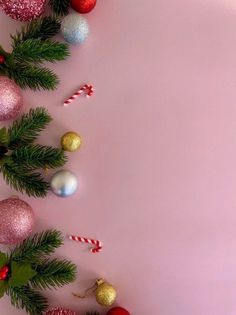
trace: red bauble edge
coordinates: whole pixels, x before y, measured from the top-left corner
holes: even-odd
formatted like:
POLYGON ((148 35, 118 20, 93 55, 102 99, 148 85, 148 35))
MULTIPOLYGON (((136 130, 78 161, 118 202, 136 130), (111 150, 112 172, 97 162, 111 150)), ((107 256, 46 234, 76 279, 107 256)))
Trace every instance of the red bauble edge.
POLYGON ((127 310, 121 307, 116 307, 112 308, 112 309, 108 311, 106 315, 131 315, 127 310))
POLYGON ((76 11, 82 14, 89 13, 95 7, 97 0, 71 0, 70 3, 72 8, 76 11))

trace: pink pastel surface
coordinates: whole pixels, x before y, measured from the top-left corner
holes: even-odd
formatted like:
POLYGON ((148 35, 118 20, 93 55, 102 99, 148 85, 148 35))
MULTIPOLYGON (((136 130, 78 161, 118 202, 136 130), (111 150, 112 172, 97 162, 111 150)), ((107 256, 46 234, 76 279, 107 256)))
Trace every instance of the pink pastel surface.
MULTIPOLYGON (((70 161, 67 167, 78 175, 80 188, 77 194, 67 199, 61 199, 51 194, 43 200, 24 197, 35 209, 38 223, 36 229, 55 228, 62 230, 64 234, 71 233, 98 238, 104 242, 103 253, 92 255, 85 246, 66 240, 58 255, 73 260, 78 266, 78 279, 74 285, 46 293, 52 306, 70 307, 81 315, 87 310, 101 310, 92 297, 81 301, 72 297, 71 292, 80 292, 91 284, 96 277, 104 277, 118 288, 117 304, 126 308, 134 315, 236 315, 236 309, 236 0, 98 0, 97 7, 87 16, 91 29, 90 38, 82 47, 71 47, 71 56, 67 61, 56 64, 54 68, 61 78, 61 84, 56 92, 24 92, 26 109, 44 104, 54 117, 54 121, 41 137, 41 143, 57 145, 62 134, 72 129, 82 135, 84 144, 80 152, 69 155, 70 161), (66 108, 62 107, 62 101, 82 83, 93 83, 97 93, 90 99, 82 98, 66 108)), ((14 33, 21 24, 0 13, 0 42, 6 47, 10 47, 9 33, 14 33)), ((25 315, 9 305, 8 297, 0 301, 0 315, 25 315)), ((15 193, 1 181, 0 197, 3 199, 15 193)))

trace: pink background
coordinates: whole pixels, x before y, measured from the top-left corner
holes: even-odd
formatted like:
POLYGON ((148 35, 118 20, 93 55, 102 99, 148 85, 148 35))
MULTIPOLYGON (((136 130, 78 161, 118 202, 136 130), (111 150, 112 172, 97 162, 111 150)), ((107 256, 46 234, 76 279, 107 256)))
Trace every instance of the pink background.
MULTIPOLYGON (((71 47, 71 58, 54 66, 61 79, 61 84, 57 92, 25 92, 25 110, 33 106, 42 105, 48 108, 55 120, 42 136, 41 143, 58 145, 61 134, 69 130, 77 131, 83 136, 84 144, 80 152, 69 155, 70 161, 67 167, 78 175, 80 187, 76 195, 67 199, 60 199, 51 194, 45 200, 27 199, 34 208, 37 216, 37 231, 50 227, 61 229, 64 233, 74 233, 101 239, 104 243, 104 251, 97 255, 90 254, 86 247, 66 240, 65 245, 57 254, 74 261, 78 266, 78 278, 75 284, 47 294, 52 306, 59 305, 72 308, 82 315, 85 310, 100 309, 93 298, 81 301, 70 296, 72 291, 80 292, 91 284, 96 277, 104 277, 118 288, 118 304, 129 309, 132 315, 236 315, 236 309, 236 75, 236 2, 232 0, 99 0, 96 9, 87 16, 91 27, 91 34, 88 41, 82 47, 71 47), (96 94, 89 100, 81 98, 68 108, 63 108, 60 103, 82 83, 91 82, 96 89, 96 94)), ((10 46, 9 34, 19 28, 20 24, 0 14, 0 42, 6 47, 10 46)), ((4 298, 1 302, 1 314, 15 315, 25 314, 10 306, 8 299, 4 298)), ((1 181, 0 198, 4 199, 14 193, 1 181)))

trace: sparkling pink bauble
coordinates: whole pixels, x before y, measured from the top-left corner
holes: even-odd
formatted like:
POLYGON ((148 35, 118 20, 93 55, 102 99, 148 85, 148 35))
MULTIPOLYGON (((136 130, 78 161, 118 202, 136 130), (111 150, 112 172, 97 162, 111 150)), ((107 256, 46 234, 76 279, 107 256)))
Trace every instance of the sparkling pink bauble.
POLYGON ((76 313, 70 310, 61 308, 55 308, 50 310, 49 310, 43 315, 76 315, 76 313))
POLYGON ((46 0, 0 0, 0 5, 1 7, 7 15, 16 20, 23 21, 29 21, 38 18, 43 12, 46 0))
POLYGON ((29 204, 22 200, 16 197, 11 198, 0 201, 0 244, 15 244, 20 242, 27 238, 31 232, 33 228, 35 220, 35 216, 33 210, 29 204))
POLYGON ((13 119, 17 117, 20 113, 22 109, 23 105, 23 97, 20 89, 16 84, 15 82, 8 78, 4 76, 0 76, 0 121, 4 121, 13 119))

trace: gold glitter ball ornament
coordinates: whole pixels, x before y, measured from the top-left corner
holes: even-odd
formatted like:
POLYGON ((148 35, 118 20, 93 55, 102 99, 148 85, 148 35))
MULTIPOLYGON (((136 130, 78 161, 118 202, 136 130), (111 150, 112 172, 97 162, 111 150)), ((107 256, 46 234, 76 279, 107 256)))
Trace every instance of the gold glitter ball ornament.
POLYGON ((77 151, 80 147, 82 143, 82 139, 81 139, 80 135, 79 135, 75 132, 68 132, 62 136, 61 141, 62 149, 66 151, 73 152, 77 151))
POLYGON ((96 281, 97 284, 97 288, 95 292, 97 302, 101 305, 107 307, 111 306, 115 302, 117 294, 116 289, 110 284, 106 282, 102 279, 100 279, 96 281))

